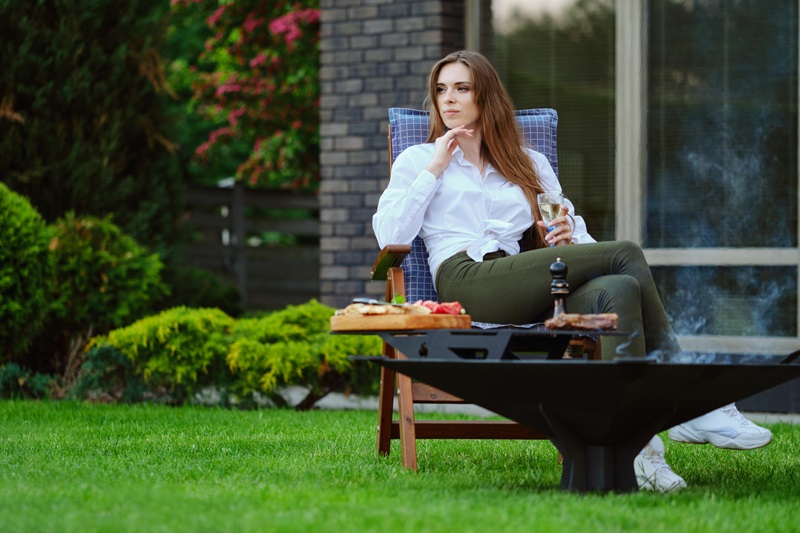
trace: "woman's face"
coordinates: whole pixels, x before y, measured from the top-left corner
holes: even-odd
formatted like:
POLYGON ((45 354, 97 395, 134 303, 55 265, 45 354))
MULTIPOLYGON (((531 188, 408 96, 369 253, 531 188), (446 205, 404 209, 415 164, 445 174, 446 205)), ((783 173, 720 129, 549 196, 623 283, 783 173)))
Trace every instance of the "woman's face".
POLYGON ((472 127, 476 125, 480 115, 478 108, 474 101, 471 73, 467 66, 460 62, 446 64, 440 71, 437 82, 436 93, 436 98, 440 115, 445 125, 449 128, 461 126, 472 127))

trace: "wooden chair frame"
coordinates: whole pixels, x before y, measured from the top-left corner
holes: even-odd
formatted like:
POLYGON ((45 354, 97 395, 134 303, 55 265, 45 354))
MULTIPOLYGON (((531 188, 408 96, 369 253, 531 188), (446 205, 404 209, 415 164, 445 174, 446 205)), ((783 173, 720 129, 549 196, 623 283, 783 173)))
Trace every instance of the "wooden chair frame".
MULTIPOLYGON (((381 373, 378 410, 379 416, 376 445, 378 454, 389 456, 392 439, 399 439, 400 443, 402 466, 412 470, 418 470, 416 440, 422 439, 547 439, 542 433, 534 429, 509 420, 475 420, 463 421, 441 420, 427 420, 419 421, 415 419, 414 404, 452 404, 465 403, 462 399, 423 383, 414 382, 411 378, 382 366, 381 373), (393 418, 395 390, 398 404, 398 420, 393 418)), ((371 272, 371 280, 386 280, 385 300, 390 301, 397 295, 406 295, 404 273, 400 265, 411 249, 411 245, 388 245, 379 253, 371 272)), ((599 348, 593 340, 588 338, 571 341, 570 348, 580 350, 588 357, 594 359, 599 358, 599 348)), ((406 358, 403 354, 384 342, 383 355, 392 358, 406 358)), ((390 176, 393 161, 391 125, 388 129, 388 170, 390 176)))

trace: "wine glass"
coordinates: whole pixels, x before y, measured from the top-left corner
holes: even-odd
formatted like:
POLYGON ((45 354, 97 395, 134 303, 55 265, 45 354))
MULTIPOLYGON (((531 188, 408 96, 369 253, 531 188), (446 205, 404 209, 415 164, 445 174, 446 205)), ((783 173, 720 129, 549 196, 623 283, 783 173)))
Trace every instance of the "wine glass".
POLYGON ((537 202, 543 220, 548 227, 548 231, 552 231, 553 228, 549 225, 552 220, 561 215, 561 208, 564 198, 563 193, 559 192, 545 192, 537 195, 537 202))
MULTIPOLYGON (((564 197, 562 192, 545 192, 537 195, 537 202, 543 220, 547 226, 548 232, 553 230, 554 228, 550 226, 550 222, 561 214, 561 208, 564 197)), ((554 246, 554 244, 550 244, 550 248, 554 246)))

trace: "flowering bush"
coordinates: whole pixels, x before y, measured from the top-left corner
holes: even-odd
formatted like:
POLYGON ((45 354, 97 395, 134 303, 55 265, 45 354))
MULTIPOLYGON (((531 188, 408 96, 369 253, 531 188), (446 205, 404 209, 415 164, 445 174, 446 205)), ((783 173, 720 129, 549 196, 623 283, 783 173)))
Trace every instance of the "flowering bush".
POLYGON ((173 11, 179 16, 184 9, 199 9, 209 13, 206 22, 213 34, 205 43, 205 50, 189 68, 196 111, 216 126, 194 153, 204 160, 231 156, 230 145, 243 139, 252 143, 252 148, 236 170, 236 176, 252 185, 315 189, 319 182, 319 118, 318 114, 319 96, 318 70, 319 16, 318 0, 286 1, 239 0, 223 3, 216 0, 172 0, 173 11))

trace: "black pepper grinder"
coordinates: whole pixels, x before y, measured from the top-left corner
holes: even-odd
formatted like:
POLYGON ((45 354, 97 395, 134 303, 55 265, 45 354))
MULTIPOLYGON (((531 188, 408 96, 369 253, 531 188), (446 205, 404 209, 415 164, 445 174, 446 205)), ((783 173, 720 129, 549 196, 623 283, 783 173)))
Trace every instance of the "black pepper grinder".
POLYGON ((554 310, 553 319, 562 314, 567 313, 566 304, 566 299, 569 294, 569 287, 566 280, 568 269, 566 264, 560 260, 562 258, 558 258, 550 267, 550 272, 552 277, 551 288, 551 293, 554 298, 554 310))

